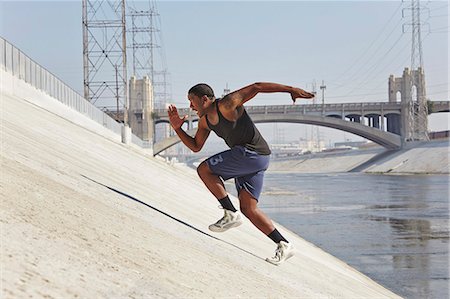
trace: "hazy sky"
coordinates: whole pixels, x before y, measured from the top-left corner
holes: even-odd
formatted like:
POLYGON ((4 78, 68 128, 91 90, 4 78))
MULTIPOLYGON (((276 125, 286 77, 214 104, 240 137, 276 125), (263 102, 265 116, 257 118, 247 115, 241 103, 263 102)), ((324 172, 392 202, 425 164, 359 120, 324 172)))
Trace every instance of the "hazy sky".
MULTIPOLYGON (((209 83, 219 96, 227 84, 231 91, 256 81, 270 81, 288 84, 310 89, 315 79, 318 87, 323 79, 326 85, 325 98, 326 103, 340 102, 387 101, 387 81, 390 74, 401 76, 403 69, 410 65, 411 42, 411 30, 407 25, 410 21, 409 1, 269 1, 157 1, 156 6, 160 15, 164 55, 170 78, 172 101, 180 107, 187 107, 186 92, 191 86, 199 82, 209 83)), ((81 1, 0 1, 0 35, 5 38, 82 94, 82 44, 81 1)), ((433 100, 448 100, 448 67, 448 1, 421 1, 423 6, 422 21, 423 55, 428 97, 433 100)), ((258 97, 251 101, 251 105, 290 104, 289 96, 272 94, 258 97)), ((278 129, 284 131, 287 139, 305 138, 307 125, 279 125, 278 129)), ((439 130, 449 129, 448 115, 431 116, 430 129, 439 130)), ((343 133, 329 129, 320 129, 325 141, 343 139, 343 133)), ((262 125, 268 139, 272 139, 273 125, 262 125)), ((138 1, 137 6, 146 4, 138 1)))

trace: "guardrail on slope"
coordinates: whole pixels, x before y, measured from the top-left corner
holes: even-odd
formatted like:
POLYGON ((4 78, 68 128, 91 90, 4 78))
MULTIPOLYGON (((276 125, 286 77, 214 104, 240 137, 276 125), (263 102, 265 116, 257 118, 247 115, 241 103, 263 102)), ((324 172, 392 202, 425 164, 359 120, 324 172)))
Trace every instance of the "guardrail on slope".
MULTIPOLYGON (((117 122, 112 118, 89 102, 80 95, 56 76, 34 61, 24 53, 0 36, 0 68, 31 85, 41 91, 56 99, 60 102, 83 114, 112 131, 120 135, 123 125, 117 122)), ((148 143, 143 141, 133 134, 130 142, 142 147, 149 147, 148 143)))

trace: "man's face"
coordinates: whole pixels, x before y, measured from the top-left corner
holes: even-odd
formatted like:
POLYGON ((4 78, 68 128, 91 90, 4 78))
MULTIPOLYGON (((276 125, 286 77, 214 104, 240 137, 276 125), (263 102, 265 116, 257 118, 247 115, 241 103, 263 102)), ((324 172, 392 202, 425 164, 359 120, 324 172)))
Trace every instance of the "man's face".
POLYGON ((204 107, 204 99, 197 96, 193 94, 188 94, 188 98, 190 102, 190 108, 195 111, 197 112, 197 114, 199 117, 200 118, 205 114, 204 107))

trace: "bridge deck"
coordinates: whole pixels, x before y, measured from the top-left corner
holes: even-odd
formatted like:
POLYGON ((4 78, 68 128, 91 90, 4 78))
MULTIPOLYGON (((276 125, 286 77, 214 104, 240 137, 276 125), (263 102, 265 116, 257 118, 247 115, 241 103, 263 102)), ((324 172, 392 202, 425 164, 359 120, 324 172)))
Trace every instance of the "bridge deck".
MULTIPOLYGON (((352 133, 375 142, 387 148, 392 149, 400 148, 401 144, 399 116, 401 113, 402 103, 372 102, 366 103, 350 103, 328 104, 282 105, 246 106, 247 111, 255 123, 287 122, 292 123, 299 123, 316 125, 328 127, 352 133), (370 118, 366 125, 361 119, 362 116, 370 118), (387 116, 387 125, 385 126, 382 117, 387 116), (392 118, 392 114, 396 114, 398 117, 392 118), (389 132, 383 131, 386 128, 389 132), (348 117, 350 121, 346 120, 348 117)), ((188 134, 194 135, 196 130, 192 124, 198 120, 196 113, 189 108, 178 109, 180 115, 188 115, 187 121, 189 125, 188 134)), ((430 113, 449 112, 450 101, 429 101, 430 113)), ((180 141, 177 136, 173 136, 154 145, 154 153, 155 155, 180 141)), ((161 109, 155 111, 155 124, 162 122, 169 122, 166 110, 161 109)))
MULTIPOLYGON (((400 114, 403 105, 399 102, 394 103, 384 102, 362 102, 360 103, 341 103, 325 104, 281 105, 265 105, 261 106, 257 105, 253 106, 246 106, 246 110, 250 115, 255 114, 290 114, 294 113, 299 114, 305 114, 331 116, 339 116, 343 118, 351 115, 362 116, 378 115, 379 116, 391 114, 400 114)), ((430 109, 429 113, 450 112, 450 101, 430 101, 429 107, 430 109)), ((168 118, 166 109, 155 109, 154 114, 156 123, 163 122, 168 122, 168 118)), ((180 115, 188 115, 191 121, 196 121, 198 117, 190 108, 180 108, 178 110, 180 115)))

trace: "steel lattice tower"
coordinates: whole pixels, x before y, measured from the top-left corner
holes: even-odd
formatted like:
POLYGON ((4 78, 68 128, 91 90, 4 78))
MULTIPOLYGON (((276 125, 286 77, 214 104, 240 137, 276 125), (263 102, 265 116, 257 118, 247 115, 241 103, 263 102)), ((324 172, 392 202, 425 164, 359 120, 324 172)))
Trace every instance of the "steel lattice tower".
POLYGON ((423 68, 422 42, 421 35, 420 7, 420 0, 411 0, 411 18, 412 34, 411 57, 411 70, 415 70, 419 67, 423 68))
POLYGON ((169 73, 167 70, 163 47, 162 43, 161 30, 159 26, 159 15, 154 1, 150 0, 146 2, 139 2, 135 4, 131 1, 128 5, 129 15, 128 13, 129 21, 131 18, 131 27, 128 31, 131 35, 132 42, 129 46, 132 52, 133 73, 136 77, 141 78, 145 76, 149 77, 152 83, 154 90, 155 103, 156 108, 164 108, 167 101, 170 95, 168 88, 168 79, 169 73), (135 8, 139 5, 141 9, 135 8))
POLYGON ((421 11, 420 0, 411 0, 411 6, 406 9, 411 10, 411 23, 405 24, 411 27, 412 31, 411 56, 410 79, 409 85, 411 90, 411 97, 408 106, 409 111, 408 116, 408 128, 405 130, 406 136, 404 136, 407 141, 422 140, 429 140, 428 133, 428 108, 426 96, 425 77, 424 73, 422 48, 421 27, 423 25, 421 22, 421 11))
POLYGON ((154 53, 153 48, 158 46, 153 43, 154 33, 157 29, 152 25, 154 16, 156 13, 151 6, 150 10, 137 10, 134 8, 130 8, 131 25, 131 30, 132 42, 130 47, 132 51, 132 55, 133 75, 138 78, 142 78, 147 75, 151 80, 153 82, 154 71, 153 60, 154 53))
MULTIPOLYGON (((105 110, 117 110, 118 114, 121 107, 125 107, 125 112, 128 106, 127 75, 126 32, 125 0, 106 0, 102 1, 94 0, 82 0, 83 14, 83 45, 84 67, 84 97, 89 101, 105 110)), ((127 123, 127 113, 124 113, 123 118, 125 123, 127 123)))

